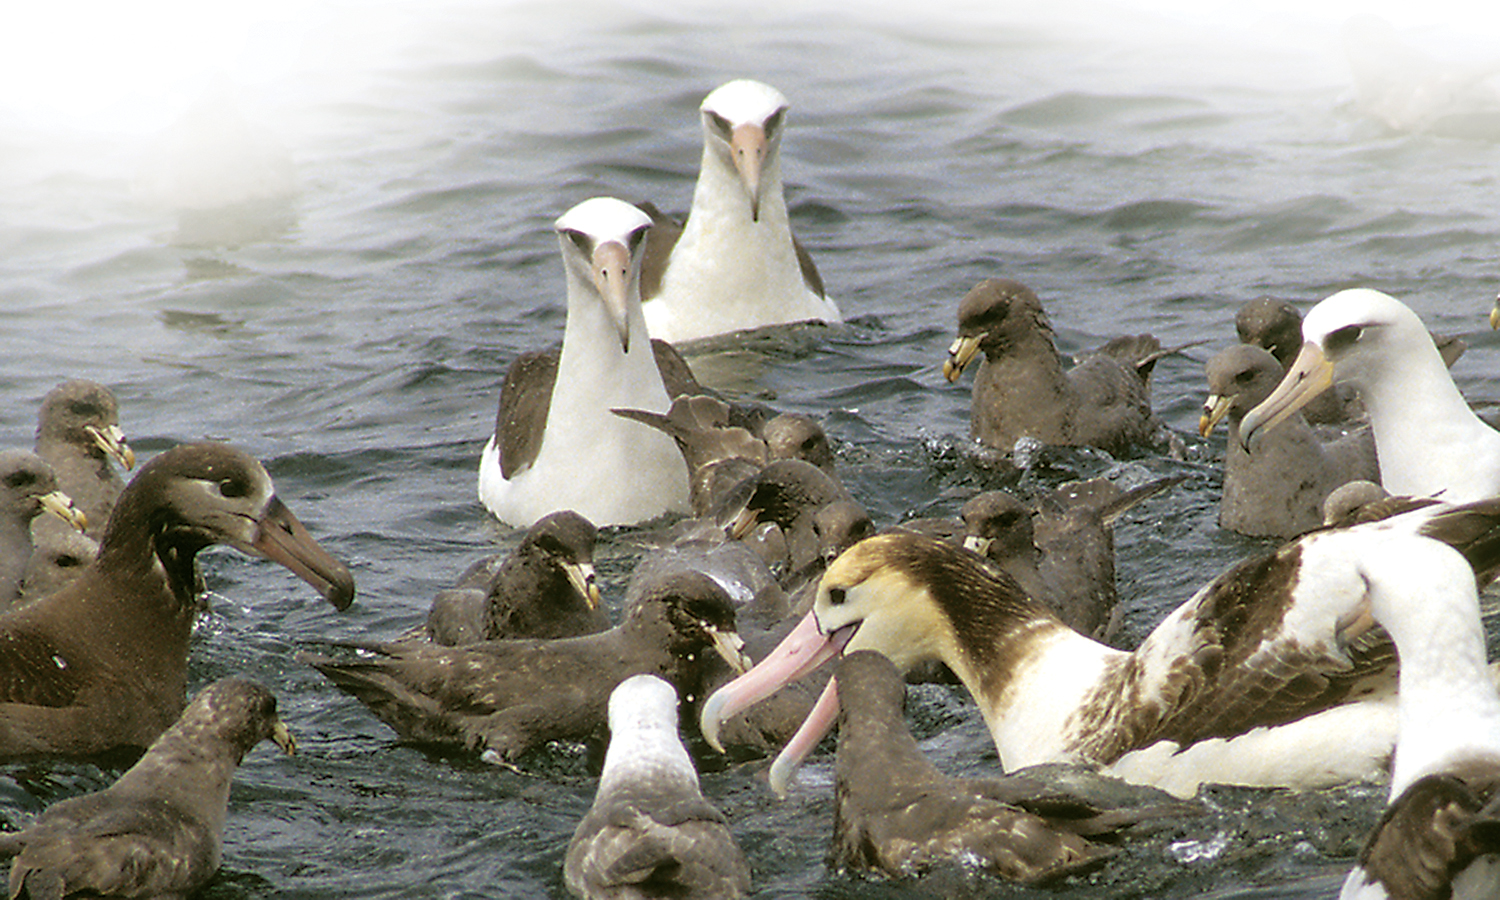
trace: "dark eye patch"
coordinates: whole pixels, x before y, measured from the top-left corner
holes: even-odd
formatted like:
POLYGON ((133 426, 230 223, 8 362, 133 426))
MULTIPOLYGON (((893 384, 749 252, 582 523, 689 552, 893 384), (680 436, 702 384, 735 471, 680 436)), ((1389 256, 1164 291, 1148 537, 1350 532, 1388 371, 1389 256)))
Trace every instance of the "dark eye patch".
POLYGON ((1364 326, 1360 325, 1350 325, 1338 329, 1328 335, 1324 343, 1325 351, 1337 353, 1346 350, 1354 344, 1363 336, 1364 326))
POLYGON ((831 606, 842 606, 846 599, 846 590, 841 587, 831 587, 828 591, 828 601, 831 606))
POLYGON ((711 125, 727 139, 731 136, 733 129, 732 124, 726 119, 720 115, 708 109, 705 114, 711 125))
POLYGON ((243 479, 235 476, 229 476, 220 480, 218 484, 221 495, 227 498, 239 498, 247 496, 249 492, 249 482, 243 479))
POLYGON ((784 120, 786 109, 778 109, 767 118, 765 122, 764 129, 765 134, 768 139, 772 138, 780 128, 784 120))
POLYGON ((562 229, 562 233, 581 251, 587 255, 591 255, 593 251, 592 243, 588 235, 582 232, 571 229, 562 229))
POLYGON ((9 488, 18 489, 29 487, 38 481, 34 473, 26 471, 18 471, 8 475, 5 479, 5 483, 9 488))

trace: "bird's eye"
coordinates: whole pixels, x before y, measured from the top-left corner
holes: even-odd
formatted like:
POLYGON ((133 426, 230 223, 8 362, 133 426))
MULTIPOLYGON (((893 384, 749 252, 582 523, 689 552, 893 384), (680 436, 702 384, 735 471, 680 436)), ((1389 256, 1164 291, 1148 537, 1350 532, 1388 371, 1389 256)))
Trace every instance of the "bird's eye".
POLYGON ((846 590, 841 587, 829 587, 827 594, 829 605, 836 606, 843 605, 846 599, 846 590))
POLYGON ((765 120, 764 128, 764 132, 767 139, 773 138, 782 125, 786 110, 784 109, 778 109, 765 120))
POLYGON ((638 250, 645 240, 650 226, 643 226, 631 232, 627 237, 626 243, 629 254, 633 257, 636 255, 638 250))
POLYGON ((1248 370, 1237 373, 1234 377, 1235 382, 1239 384, 1248 384, 1254 379, 1255 373, 1248 370))
POLYGON ((1338 329, 1328 335, 1324 342, 1326 350, 1330 352, 1339 352, 1347 349, 1359 340, 1363 336, 1364 327, 1359 325, 1350 325, 1338 329))
POLYGON ((19 490, 29 487, 37 481, 37 477, 33 473, 25 471, 19 471, 8 475, 5 479, 6 486, 12 489, 19 490))
POLYGON ((592 251, 591 242, 588 235, 580 231, 569 229, 562 229, 562 234, 568 238, 580 251, 587 255, 591 255, 592 251))
POLYGON ((710 124, 727 140, 731 135, 733 131, 733 126, 726 118, 710 110, 706 110, 705 115, 710 124))
POLYGON ((233 477, 225 477, 218 482, 218 487, 221 495, 227 498, 238 498, 246 496, 249 491, 248 484, 243 480, 233 477))

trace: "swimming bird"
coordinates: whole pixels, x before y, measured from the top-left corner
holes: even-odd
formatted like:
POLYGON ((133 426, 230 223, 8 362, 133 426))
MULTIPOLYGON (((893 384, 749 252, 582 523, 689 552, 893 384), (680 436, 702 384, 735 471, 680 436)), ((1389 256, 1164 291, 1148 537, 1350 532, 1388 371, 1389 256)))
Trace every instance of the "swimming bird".
MULTIPOLYGON (((1465 900, 1500 897, 1500 699, 1486 664, 1486 642, 1473 575, 1465 558, 1441 542, 1395 534, 1360 562, 1371 577, 1368 613, 1393 637, 1400 659, 1398 725, 1387 811, 1368 839, 1342 889, 1343 900, 1387 900, 1448 897, 1465 900)), ((1345 608, 1345 616, 1365 611, 1345 608)))
POLYGON ((108 788, 51 804, 28 828, 0 836, 0 855, 15 856, 9 877, 10 897, 53 898, 90 896, 171 898, 188 897, 207 884, 219 868, 231 780, 244 755, 261 740, 271 740, 288 754, 295 752, 293 737, 277 716, 275 697, 261 685, 244 679, 225 678, 200 689, 174 724, 152 743, 143 756, 108 788))
MULTIPOLYGON (((903 670, 929 659, 941 659, 976 698, 1006 770, 1052 761, 1093 763, 1120 777, 1190 797, 1202 782, 1311 788, 1382 775, 1394 738, 1394 652, 1389 640, 1364 618, 1343 615, 1375 589, 1365 560, 1386 533, 1424 535, 1451 542, 1468 558, 1477 580, 1487 583, 1500 565, 1500 499, 1457 507, 1435 504, 1355 528, 1315 532, 1228 569, 1171 614, 1132 653, 1108 648, 1066 627, 1050 611, 1025 598, 1013 580, 971 553, 922 535, 893 533, 869 538, 843 554, 824 574, 813 609, 775 652, 703 704, 701 728, 712 744, 716 722, 838 654, 864 648, 881 650, 903 670)), ((829 726, 834 709, 822 700, 772 771, 783 784, 799 758, 829 726)))
POLYGON ((739 482, 728 492, 715 513, 716 520, 736 539, 743 537, 759 523, 775 522, 785 538, 787 554, 778 571, 778 579, 790 593, 821 573, 824 564, 853 541, 872 531, 868 516, 843 485, 812 464, 799 459, 786 459, 770 463, 761 471, 739 482))
POLYGON ((880 871, 896 877, 911 877, 943 863, 979 868, 1003 878, 1028 883, 1043 882, 1096 865, 1115 852, 1087 838, 1111 834, 1139 820, 1162 814, 1187 815, 1195 810, 1164 795, 1148 799, 1135 809, 1103 810, 1027 774, 987 779, 959 779, 942 774, 922 753, 905 722, 903 709, 908 687, 893 663, 881 654, 869 650, 849 653, 836 662, 834 678, 839 707, 837 755, 834 769, 835 823, 829 862, 837 869, 880 871))
POLYGON ((597 529, 583 517, 568 509, 543 516, 529 529, 519 545, 489 573, 484 560, 456 586, 435 596, 425 626, 426 636, 435 643, 450 646, 480 641, 513 638, 558 638, 601 632, 611 626, 602 608, 592 560, 597 529))
POLYGON ((45 511, 72 526, 68 531, 81 530, 86 526, 86 519, 67 495, 58 490, 55 473, 49 465, 33 452, 20 450, 0 450, 0 610, 16 601, 24 591, 27 568, 34 553, 32 522, 45 511))
POLYGON ((194 621, 200 608, 195 557, 199 549, 225 543, 245 553, 278 562, 319 590, 339 610, 351 604, 355 589, 349 570, 323 550, 279 499, 265 468, 248 454, 222 443, 184 444, 159 454, 138 472, 120 496, 101 541, 97 558, 63 589, 0 616, 0 758, 39 754, 93 755, 119 747, 145 748, 177 719, 186 702, 187 662, 194 621))
POLYGON ((79 575, 97 556, 99 543, 78 530, 65 529, 59 532, 49 531, 38 537, 25 570, 21 600, 31 600, 54 592, 79 575))
POLYGON ((680 226, 649 206, 657 225, 648 244, 642 284, 646 323, 653 336, 676 344, 758 327, 808 321, 841 322, 840 310, 828 296, 813 261, 791 233, 783 187, 781 148, 789 102, 778 90, 759 82, 745 79, 728 82, 707 95, 700 108, 704 145, 699 175, 687 221, 680 226))
POLYGON ((671 684, 651 674, 639 674, 622 681, 611 694, 608 706, 610 741, 593 804, 574 831, 564 859, 564 880, 571 893, 587 900, 662 897, 707 899, 744 897, 751 887, 750 869, 721 812, 702 796, 695 767, 678 734, 677 695, 671 684))
MULTIPOLYGON (((1302 315, 1289 301, 1263 296, 1245 302, 1236 313, 1235 322, 1239 343, 1259 347, 1271 353, 1284 372, 1294 361, 1302 345, 1302 315)), ((1356 390, 1351 386, 1343 385, 1324 392, 1309 402, 1301 411, 1308 424, 1340 425, 1364 420, 1364 411, 1356 390)))
POLYGON ((40 408, 34 451, 53 467, 61 490, 73 499, 90 524, 88 534, 97 540, 101 535, 124 483, 112 463, 117 463, 127 470, 134 468, 136 458, 120 426, 117 399, 103 384, 83 379, 73 379, 59 384, 45 396, 40 408))
POLYGON ((745 667, 731 602, 717 583, 704 574, 683 572, 652 585, 619 625, 603 633, 553 640, 497 640, 451 647, 409 642, 358 644, 359 655, 345 659, 307 651, 297 655, 361 702, 404 740, 485 752, 492 758, 510 761, 549 740, 586 741, 597 737, 605 725, 609 693, 622 681, 633 674, 650 673, 665 677, 687 698, 701 697, 711 654, 716 653, 741 670, 745 667))
POLYGON ((1312 397, 1336 383, 1353 384, 1360 392, 1375 440, 1382 486, 1395 495, 1435 496, 1454 504, 1500 495, 1500 434, 1471 412, 1418 316, 1397 299, 1367 288, 1337 292, 1310 310, 1302 324, 1306 343, 1275 392, 1243 417, 1239 441, 1255 453, 1257 434, 1282 422, 1312 397))
POLYGON ((1136 446, 1153 446, 1159 443, 1163 425, 1152 415, 1148 379, 1156 355, 1137 367, 1109 352, 1098 352, 1066 371, 1056 347, 1050 322, 1035 292, 1009 279, 986 279, 971 290, 958 305, 958 336, 952 343, 942 371, 952 383, 979 354, 984 355, 972 391, 970 435, 990 447, 1009 453, 1023 436, 1054 445, 1097 447, 1118 455, 1136 446))
POLYGON ((1271 353, 1253 345, 1237 344, 1218 352, 1205 366, 1210 390, 1199 423, 1199 434, 1206 437, 1221 419, 1229 421, 1218 525, 1245 535, 1287 539, 1323 525, 1323 502, 1338 486, 1353 480, 1379 481, 1380 472, 1371 431, 1363 426, 1335 440, 1324 441, 1297 412, 1276 428, 1260 435, 1253 453, 1247 451, 1241 441, 1242 422, 1248 412, 1269 397, 1283 379, 1283 369, 1271 353))
POLYGON ((478 479, 479 498, 498 519, 516 527, 527 527, 549 512, 570 508, 599 526, 632 524, 688 508, 687 475, 676 446, 663 434, 612 414, 612 408, 635 408, 666 412, 669 397, 639 306, 640 258, 651 220, 638 209, 615 199, 595 198, 576 205, 556 221, 567 284, 568 310, 562 347, 554 364, 546 353, 522 356, 507 371, 494 430, 482 454, 478 479))

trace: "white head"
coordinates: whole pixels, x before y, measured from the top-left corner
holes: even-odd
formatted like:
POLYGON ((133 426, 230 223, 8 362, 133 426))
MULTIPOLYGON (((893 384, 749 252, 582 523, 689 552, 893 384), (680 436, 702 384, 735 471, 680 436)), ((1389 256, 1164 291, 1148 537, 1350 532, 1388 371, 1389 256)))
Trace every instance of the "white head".
POLYGON ((554 226, 558 233, 565 267, 570 279, 595 288, 620 339, 623 351, 629 349, 630 330, 627 298, 634 294, 638 305, 640 262, 651 220, 642 210, 620 200, 597 196, 576 205, 557 219, 554 226))
POLYGON ((778 90, 759 82, 743 78, 723 85, 707 95, 700 107, 705 135, 705 147, 734 168, 749 198, 752 219, 758 219, 762 193, 762 176, 776 155, 783 129, 788 101, 778 90))

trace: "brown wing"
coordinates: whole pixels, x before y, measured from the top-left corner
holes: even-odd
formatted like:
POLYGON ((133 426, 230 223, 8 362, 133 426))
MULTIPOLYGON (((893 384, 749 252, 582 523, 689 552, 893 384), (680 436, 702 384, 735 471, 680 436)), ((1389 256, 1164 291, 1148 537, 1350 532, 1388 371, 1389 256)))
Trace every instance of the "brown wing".
POLYGON ((703 394, 704 390, 697 380, 687 362, 671 344, 663 340, 652 339, 652 345, 655 361, 669 397, 689 396, 703 394))
POLYGON ((74 703, 87 681, 87 674, 81 662, 67 659, 50 639, 43 635, 23 628, 0 632, 0 704, 20 704, 56 708, 69 706, 74 703))
POLYGON ((1417 780, 1391 803, 1360 854, 1359 863, 1367 880, 1381 883, 1390 897, 1414 900, 1437 900, 1450 897, 1453 877, 1481 855, 1500 852, 1500 802, 1493 794, 1499 774, 1492 765, 1486 776, 1473 781, 1450 774, 1431 775, 1417 780))
POLYGON ((509 479, 531 467, 539 451, 546 424, 556 378, 560 352, 556 349, 521 354, 508 368, 502 387, 495 428, 496 445, 500 451, 502 476, 509 479))
POLYGON ((794 248, 805 284, 814 293, 821 297, 826 297, 825 287, 820 275, 810 255, 794 234, 792 238, 794 248))
POLYGON ((654 204, 643 202, 635 205, 653 219, 641 265, 640 288, 642 301, 650 300, 660 293, 662 280, 672 252, 683 231, 684 222, 680 222, 661 212, 654 204))

